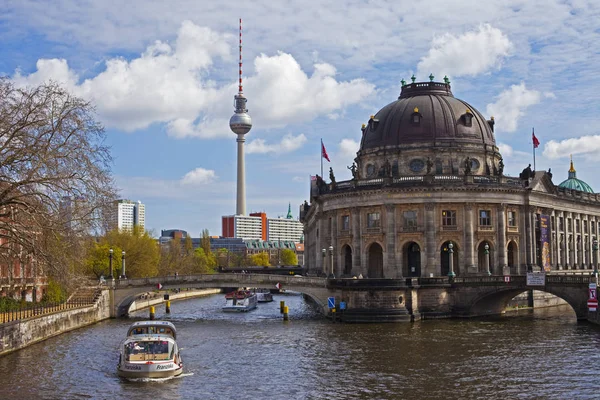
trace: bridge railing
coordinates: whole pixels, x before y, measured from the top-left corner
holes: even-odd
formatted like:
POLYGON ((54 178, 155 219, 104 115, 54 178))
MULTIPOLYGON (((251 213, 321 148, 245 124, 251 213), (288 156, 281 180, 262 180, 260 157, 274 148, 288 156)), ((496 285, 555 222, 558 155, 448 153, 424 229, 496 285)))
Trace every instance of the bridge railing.
POLYGON ((249 286, 252 284, 260 284, 271 283, 274 285, 278 283, 291 285, 325 286, 326 278, 311 277, 307 277, 296 275, 287 276, 287 275, 230 273, 220 273, 218 274, 206 274, 184 275, 129 279, 115 280, 114 285, 115 289, 133 286, 157 286, 188 285, 197 282, 208 283, 213 282, 218 283, 231 282, 243 286, 249 286))

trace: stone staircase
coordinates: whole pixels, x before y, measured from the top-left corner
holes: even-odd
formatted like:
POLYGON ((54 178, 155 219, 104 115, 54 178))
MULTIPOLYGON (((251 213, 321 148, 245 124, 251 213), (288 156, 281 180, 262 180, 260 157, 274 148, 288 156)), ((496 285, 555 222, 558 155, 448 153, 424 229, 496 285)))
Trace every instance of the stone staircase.
POLYGON ((94 304, 97 302, 101 295, 101 290, 97 287, 81 287, 74 292, 67 300, 67 304, 73 306, 89 305, 94 304))

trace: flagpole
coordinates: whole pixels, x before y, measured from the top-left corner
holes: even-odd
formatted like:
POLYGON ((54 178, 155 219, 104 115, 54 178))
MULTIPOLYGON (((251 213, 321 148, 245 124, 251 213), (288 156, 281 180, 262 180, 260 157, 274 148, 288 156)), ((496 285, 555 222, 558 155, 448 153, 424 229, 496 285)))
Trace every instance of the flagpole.
POLYGON ((321 158, 320 156, 321 164, 321 178, 323 178, 323 146, 322 137, 321 139, 321 146, 320 150, 321 158))
POLYGON ((534 132, 534 128, 532 128, 532 137, 533 155, 533 161, 534 167, 533 169, 535 172, 536 168, 535 151, 536 146, 535 145, 535 141, 533 139, 535 136, 534 132))

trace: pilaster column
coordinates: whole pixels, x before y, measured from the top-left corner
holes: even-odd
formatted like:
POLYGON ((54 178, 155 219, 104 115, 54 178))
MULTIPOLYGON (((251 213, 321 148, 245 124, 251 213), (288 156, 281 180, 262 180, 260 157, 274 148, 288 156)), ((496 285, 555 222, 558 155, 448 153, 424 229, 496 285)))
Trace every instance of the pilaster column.
POLYGON ((402 278, 402 273, 400 265, 396 260, 396 237, 395 214, 396 208, 394 204, 385 204, 386 216, 386 233, 385 231, 386 242, 387 260, 384 266, 384 278, 402 278))
POLYGON ((432 273, 436 276, 442 272, 438 271, 436 259, 436 239, 435 212, 435 203, 429 202, 425 204, 425 236, 427 264, 425 268, 425 277, 432 273))
POLYGON ((497 229, 497 239, 498 269, 497 273, 502 274, 504 269, 507 265, 507 256, 506 233, 506 204, 500 204, 498 208, 497 216, 498 220, 497 229))
POLYGON ((538 255, 537 251, 538 247, 538 242, 536 234, 537 229, 540 224, 539 218, 536 224, 536 209, 532 208, 530 212, 532 231, 531 241, 532 241, 531 251, 532 253, 531 257, 532 261, 532 265, 542 268, 542 266, 538 264, 538 255))
POLYGON ((530 271, 533 267, 532 256, 532 246, 533 242, 532 237, 534 234, 534 229, 533 231, 530 207, 526 206, 524 207, 525 227, 525 253, 526 267, 527 265, 526 271, 530 271))
MULTIPOLYGON (((560 239, 561 239, 560 223, 560 219, 563 215, 563 211, 555 211, 555 220, 556 242, 556 265, 558 270, 562 270, 564 263, 562 257, 563 255, 563 251, 560 239)), ((564 217, 563 220, 564 222, 564 217)))
POLYGON ((330 245, 333 246, 333 251, 334 255, 333 260, 333 269, 335 277, 340 277, 342 272, 339 267, 340 263, 339 261, 341 250, 338 246, 337 239, 338 230, 337 232, 337 225, 338 217, 336 212, 333 212, 331 225, 330 240, 330 245))
MULTIPOLYGON (((477 273, 477 267, 475 264, 474 241, 473 207, 473 203, 466 203, 464 207, 465 217, 464 230, 465 244, 463 252, 464 252, 464 261, 466 269, 466 274, 473 275, 477 273)), ((463 271, 459 267, 459 271, 463 271)))
POLYGON ((360 212, 359 208, 352 208, 351 211, 352 237, 353 248, 352 257, 352 273, 357 276, 362 273, 366 273, 366 269, 364 272, 361 268, 361 253, 362 255, 361 243, 360 212))
POLYGON ((316 262, 317 270, 321 273, 326 273, 325 269, 325 265, 322 253, 322 249, 326 248, 325 243, 326 233, 324 229, 325 223, 324 224, 325 215, 322 213, 317 216, 318 219, 317 228, 316 236, 317 234, 316 243, 316 262))

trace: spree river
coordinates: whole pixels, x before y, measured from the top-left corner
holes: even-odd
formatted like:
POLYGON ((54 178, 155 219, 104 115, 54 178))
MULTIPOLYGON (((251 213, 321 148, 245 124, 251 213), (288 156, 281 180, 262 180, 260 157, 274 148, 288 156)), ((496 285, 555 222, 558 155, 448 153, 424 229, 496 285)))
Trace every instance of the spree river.
POLYGON ((524 311, 502 317, 472 320, 435 320, 398 324, 334 324, 322 318, 299 295, 276 295, 273 303, 259 304, 258 309, 244 314, 222 313, 220 307, 225 303, 222 294, 208 297, 171 303, 172 314, 165 316, 163 307, 157 307, 157 319, 170 319, 178 329, 178 344, 183 348, 184 374, 180 377, 163 381, 135 382, 120 379, 116 373, 118 346, 132 320, 146 319, 147 311, 135 313, 130 320, 109 320, 56 337, 0 358, 0 399, 280 399, 600 399, 600 328, 576 322, 574 311, 565 306, 532 312, 524 311), (290 322, 283 322, 279 310, 279 300, 284 300, 290 309, 290 322))

